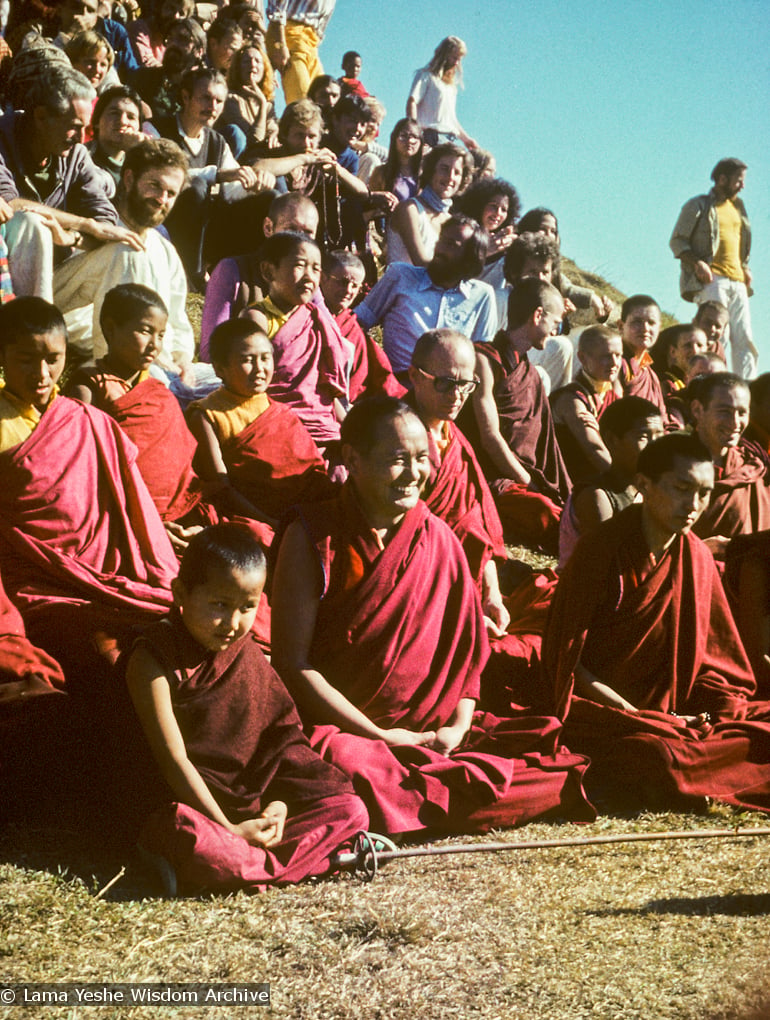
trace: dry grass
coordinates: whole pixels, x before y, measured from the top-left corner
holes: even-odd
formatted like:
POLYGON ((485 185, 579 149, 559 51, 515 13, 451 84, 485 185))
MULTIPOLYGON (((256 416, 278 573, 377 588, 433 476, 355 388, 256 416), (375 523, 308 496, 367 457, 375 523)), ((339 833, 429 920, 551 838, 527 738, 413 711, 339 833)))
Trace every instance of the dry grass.
MULTIPOLYGON (((738 1018, 761 1008, 763 968, 768 963, 768 841, 759 837, 469 855, 389 862, 370 885, 348 876, 250 897, 172 901, 144 897, 149 879, 131 858, 99 854, 74 835, 16 831, 8 833, 1 848, 0 945, 5 980, 175 981, 270 981, 273 991, 270 1015, 301 1018, 500 1018, 506 1020, 578 1020, 582 1018, 676 1018, 682 1020, 738 1018), (102 899, 94 894, 125 864, 127 872, 102 899)), ((601 819, 590 826, 537 824, 498 837, 507 840, 632 831, 764 824, 765 819, 716 807, 706 816, 645 815, 626 819, 601 819)), ((130 1017, 224 1017, 223 1010, 166 1010, 155 1007, 132 1010, 130 1017)), ((110 1007, 75 1011, 51 1008, 44 1017, 112 1018, 130 1014, 110 1007)), ((0 1016, 41 1016, 22 1007, 0 1016)), ((256 1015, 236 1006, 226 1016, 256 1015)))

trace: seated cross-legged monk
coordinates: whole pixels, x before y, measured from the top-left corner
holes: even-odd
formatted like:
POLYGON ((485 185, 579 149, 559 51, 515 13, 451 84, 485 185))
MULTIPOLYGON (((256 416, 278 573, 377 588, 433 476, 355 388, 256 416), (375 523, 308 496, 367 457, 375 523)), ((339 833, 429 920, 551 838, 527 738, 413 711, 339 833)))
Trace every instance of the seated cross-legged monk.
POLYGON ((583 797, 580 779, 585 761, 559 748, 559 726, 553 718, 524 715, 503 719, 475 711, 481 672, 488 650, 480 599, 458 541, 449 527, 432 514, 418 496, 431 468, 426 428, 411 408, 391 397, 374 397, 354 405, 343 424, 343 449, 349 477, 339 497, 329 503, 302 507, 280 545, 273 585, 273 662, 296 698, 313 747, 348 774, 366 804, 374 827, 390 833, 481 831, 495 825, 511 826, 551 813, 589 818, 594 813, 583 797))
POLYGON ((558 525, 562 507, 569 493, 570 482, 557 441, 550 409, 540 375, 527 359, 527 351, 533 347, 541 349, 561 320, 564 302, 557 289, 547 282, 529 276, 521 280, 511 292, 508 307, 508 326, 491 341, 477 344, 476 373, 480 381, 470 403, 461 412, 458 423, 470 441, 493 491, 506 535, 510 540, 535 545, 555 554, 558 547, 558 525))
POLYGON ((75 675, 88 682, 94 655, 99 652, 114 660, 120 640, 126 638, 133 626, 168 610, 171 601, 170 584, 177 567, 171 543, 136 465, 136 449, 114 421, 99 410, 57 394, 57 383, 63 370, 66 353, 66 328, 58 309, 39 298, 25 296, 0 307, 0 361, 6 381, 0 395, 0 567, 6 589, 22 613, 29 638, 61 662, 69 682, 75 675))
POLYGON ((101 329, 107 344, 107 354, 93 365, 80 367, 70 378, 66 394, 100 409, 115 419, 137 448, 137 465, 174 545, 181 551, 194 530, 217 519, 203 499, 203 486, 191 467, 196 444, 185 423, 179 403, 167 386, 149 374, 149 369, 161 352, 168 317, 165 304, 156 292, 140 284, 124 284, 107 291, 100 312, 101 329))
POLYGON ((567 746, 590 756, 589 778, 604 796, 661 810, 693 804, 693 798, 711 797, 738 806, 770 811, 770 703, 755 700, 756 683, 734 622, 711 553, 691 529, 708 502, 715 478, 710 454, 697 437, 677 432, 654 440, 639 455, 637 484, 644 501, 628 508, 581 539, 566 566, 556 591, 543 642, 543 666, 554 695, 554 709, 565 722, 564 735, 567 746))
POLYGON ((690 385, 690 412, 695 422, 696 433, 710 452, 715 468, 715 483, 708 504, 694 528, 695 533, 705 540, 717 560, 724 560, 727 541, 734 537, 770 528, 770 493, 767 463, 749 445, 743 446, 742 435, 749 422, 750 410, 750 391, 748 382, 733 374, 720 372, 696 379, 690 385))
POLYGON ((249 531, 235 524, 221 524, 195 535, 182 559, 179 576, 172 582, 175 604, 172 615, 148 628, 137 642, 127 666, 127 684, 144 733, 161 776, 144 791, 156 800, 140 834, 140 847, 163 864, 169 893, 243 889, 254 892, 329 872, 334 851, 368 825, 367 811, 345 776, 311 749, 290 696, 250 634, 266 577, 265 555, 249 531))

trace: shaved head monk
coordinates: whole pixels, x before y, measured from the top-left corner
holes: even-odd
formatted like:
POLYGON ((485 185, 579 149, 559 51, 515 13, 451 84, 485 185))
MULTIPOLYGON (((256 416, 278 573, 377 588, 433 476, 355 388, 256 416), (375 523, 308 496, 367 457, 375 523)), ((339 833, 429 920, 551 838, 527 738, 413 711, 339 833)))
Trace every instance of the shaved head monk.
POLYGON ((494 494, 506 534, 513 540, 527 543, 555 553, 558 547, 558 524, 562 507, 569 493, 570 481, 557 442, 551 412, 540 375, 526 357, 531 348, 542 349, 561 321, 564 307, 562 296, 551 284, 529 276, 518 282, 508 298, 508 326, 497 333, 493 340, 476 345, 476 373, 480 381, 471 401, 460 416, 459 423, 474 448, 494 494))
POLYGON ((448 329, 428 331, 418 340, 413 353, 409 376, 413 391, 411 399, 427 430, 431 465, 430 474, 423 496, 429 508, 452 528, 462 545, 481 593, 486 626, 492 636, 502 636, 510 619, 502 600, 494 556, 506 558, 501 523, 492 495, 468 441, 454 423, 467 399, 478 385, 475 369, 475 347, 464 335, 448 329))
POLYGON ((565 739, 569 747, 590 755, 593 780, 603 795, 650 808, 671 809, 696 804, 696 798, 713 797, 735 805, 770 811, 770 703, 754 701, 756 685, 710 552, 692 532, 712 493, 715 470, 709 452, 697 437, 677 432, 650 443, 639 456, 636 484, 643 497, 642 505, 633 505, 581 539, 566 566, 557 589, 543 643, 543 662, 559 716, 565 720, 565 739))
POLYGON ((342 443, 349 477, 339 497, 329 503, 303 507, 281 543, 273 586, 273 663, 295 696, 313 747, 351 777, 378 830, 394 833, 424 831, 482 831, 492 825, 511 826, 553 810, 587 812, 580 788, 581 760, 558 749, 558 724, 551 718, 501 719, 475 711, 480 673, 489 652, 479 598, 462 549, 450 528, 430 512, 419 496, 431 470, 427 432, 415 411, 392 397, 374 397, 353 406, 343 424, 342 443))
POLYGON ((708 505, 696 526, 696 533, 707 542, 716 558, 723 559, 727 541, 737 535, 752 533, 770 528, 770 494, 768 490, 767 464, 741 440, 749 421, 751 398, 748 383, 732 373, 720 372, 693 380, 690 388, 691 396, 690 409, 698 436, 710 452, 715 468, 715 486, 708 505))

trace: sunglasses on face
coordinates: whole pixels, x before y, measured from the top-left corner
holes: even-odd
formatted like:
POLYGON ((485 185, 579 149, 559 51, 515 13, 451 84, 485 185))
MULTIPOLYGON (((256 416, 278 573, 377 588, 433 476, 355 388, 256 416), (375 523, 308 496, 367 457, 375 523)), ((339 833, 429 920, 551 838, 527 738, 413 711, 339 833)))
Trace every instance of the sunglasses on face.
POLYGON ((480 380, 474 378, 473 380, 456 379, 452 377, 438 376, 432 374, 417 366, 415 366, 420 373, 432 381, 434 389, 440 394, 445 395, 455 390, 464 396, 471 395, 479 384, 480 380))

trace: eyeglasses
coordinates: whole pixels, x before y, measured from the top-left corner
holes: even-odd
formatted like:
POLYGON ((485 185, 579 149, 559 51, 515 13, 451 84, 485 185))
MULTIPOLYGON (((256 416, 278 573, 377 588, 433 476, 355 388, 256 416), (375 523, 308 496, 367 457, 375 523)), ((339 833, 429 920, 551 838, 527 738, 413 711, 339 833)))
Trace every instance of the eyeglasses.
POLYGON ((423 375, 432 380, 434 389, 440 394, 447 394, 455 390, 465 397, 474 392, 481 380, 475 378, 471 380, 457 379, 452 377, 438 376, 432 374, 417 366, 413 366, 423 375))

